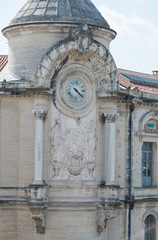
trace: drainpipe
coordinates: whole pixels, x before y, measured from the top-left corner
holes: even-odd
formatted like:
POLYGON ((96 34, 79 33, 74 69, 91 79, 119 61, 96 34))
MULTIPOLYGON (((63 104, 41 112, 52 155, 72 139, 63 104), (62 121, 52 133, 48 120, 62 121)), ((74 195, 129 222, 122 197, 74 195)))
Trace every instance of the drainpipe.
POLYGON ((128 212, 128 240, 131 240, 132 238, 132 211, 134 206, 132 190, 133 180, 133 118, 134 106, 132 103, 129 107, 129 138, 129 150, 128 148, 129 154, 128 152, 129 160, 129 188, 128 193, 129 191, 128 198, 128 203, 129 207, 128 212))

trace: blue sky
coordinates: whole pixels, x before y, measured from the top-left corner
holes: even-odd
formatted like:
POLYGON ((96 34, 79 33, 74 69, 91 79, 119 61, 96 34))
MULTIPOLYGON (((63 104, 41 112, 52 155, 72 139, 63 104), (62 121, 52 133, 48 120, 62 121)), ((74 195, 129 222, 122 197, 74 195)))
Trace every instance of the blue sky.
MULTIPOLYGON (((111 52, 115 60, 117 67, 140 72, 150 73, 154 70, 158 70, 158 16, 157 12, 158 6, 158 1, 156 0, 91 0, 99 10, 110 25, 110 27, 116 31, 117 35, 116 39, 112 41, 111 46, 111 52)), ((0 25, 0 29, 4 28, 14 16, 17 12, 24 4, 27 0, 6 0, 1 4, 0 13, 1 18, 0 25)), ((7 53, 7 41, 1 34, 0 39, 0 54, 4 54, 7 53)))

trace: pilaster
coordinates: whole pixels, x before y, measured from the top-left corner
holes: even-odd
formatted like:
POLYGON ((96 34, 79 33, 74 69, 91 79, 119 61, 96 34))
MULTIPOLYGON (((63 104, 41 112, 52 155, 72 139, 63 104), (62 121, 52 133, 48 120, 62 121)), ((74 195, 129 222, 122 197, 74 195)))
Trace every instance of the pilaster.
POLYGON ((34 154, 34 180, 33 184, 43 184, 43 122, 47 114, 47 110, 45 109, 33 109, 33 113, 35 118, 35 137, 34 154))
POLYGON ((105 169, 104 174, 105 174, 104 178, 107 185, 115 185, 115 165, 116 147, 115 139, 116 137, 116 120, 118 117, 119 116, 118 113, 105 113, 104 111, 103 115, 105 127, 104 125, 104 133, 102 134, 105 134, 104 139, 105 139, 105 143, 103 143, 105 147, 105 153, 104 151, 105 161, 105 169))

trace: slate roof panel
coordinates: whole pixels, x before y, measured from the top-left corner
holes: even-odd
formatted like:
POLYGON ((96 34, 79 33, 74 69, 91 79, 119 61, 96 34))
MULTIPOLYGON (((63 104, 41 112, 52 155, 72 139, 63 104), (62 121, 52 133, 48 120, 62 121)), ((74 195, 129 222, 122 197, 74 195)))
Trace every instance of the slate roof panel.
POLYGON ((23 7, 11 21, 9 25, 10 26, 18 24, 23 24, 36 22, 50 22, 48 23, 65 22, 73 23, 90 24, 99 27, 107 28, 109 29, 110 27, 106 20, 105 20, 101 14, 90 0, 42 0, 44 1, 38 0, 28 0, 23 7), (54 11, 54 7, 57 7, 56 11, 54 11), (63 7, 64 4, 64 9, 63 7))

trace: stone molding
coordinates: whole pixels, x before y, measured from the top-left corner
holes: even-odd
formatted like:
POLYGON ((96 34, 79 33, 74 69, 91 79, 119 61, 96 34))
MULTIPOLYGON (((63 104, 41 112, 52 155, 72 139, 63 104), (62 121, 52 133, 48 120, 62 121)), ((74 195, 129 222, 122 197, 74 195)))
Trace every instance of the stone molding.
POLYGON ((116 122, 116 121, 119 116, 119 114, 117 113, 103 113, 103 117, 107 120, 108 123, 112 123, 116 122))
POLYGON ((45 202, 47 202, 47 199, 46 194, 48 186, 46 184, 40 185, 36 184, 32 184, 31 186, 30 184, 30 201, 31 203, 35 202, 35 203, 40 201, 45 202))
POLYGON ((43 120, 44 120, 47 114, 47 110, 43 109, 35 109, 32 111, 36 120, 38 119, 43 120))

